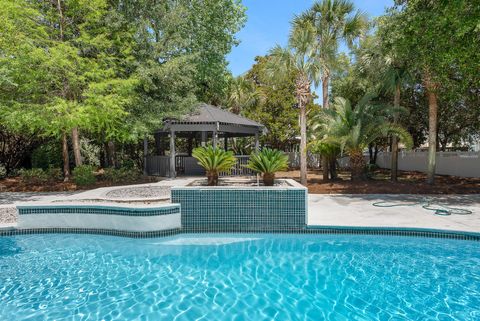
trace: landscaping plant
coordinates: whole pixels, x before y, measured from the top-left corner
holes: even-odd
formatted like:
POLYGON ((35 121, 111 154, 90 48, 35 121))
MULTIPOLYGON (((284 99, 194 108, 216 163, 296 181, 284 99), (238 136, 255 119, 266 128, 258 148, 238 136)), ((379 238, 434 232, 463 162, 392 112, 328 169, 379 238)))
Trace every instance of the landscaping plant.
POLYGON ((78 186, 85 186, 92 185, 96 182, 96 178, 94 172, 94 167, 90 165, 82 165, 75 167, 73 171, 74 181, 78 186))
POLYGON ((253 153, 250 158, 246 167, 255 171, 263 175, 263 181, 265 186, 274 186, 275 173, 279 171, 286 170, 288 167, 288 156, 279 150, 266 148, 261 151, 253 153))
POLYGON ((219 172, 229 172, 237 162, 233 152, 224 150, 219 148, 215 148, 212 146, 205 147, 200 147, 193 149, 192 156, 197 159, 199 165, 203 167, 206 171, 207 179, 209 186, 214 186, 218 185, 218 180, 219 172))

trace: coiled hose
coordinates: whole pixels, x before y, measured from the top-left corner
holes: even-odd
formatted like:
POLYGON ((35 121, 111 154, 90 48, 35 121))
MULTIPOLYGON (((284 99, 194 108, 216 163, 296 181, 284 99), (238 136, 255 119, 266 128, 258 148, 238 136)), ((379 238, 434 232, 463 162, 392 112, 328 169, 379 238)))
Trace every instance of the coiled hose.
POLYGON ((466 215, 474 213, 468 209, 451 207, 442 204, 432 199, 428 198, 423 198, 416 202, 405 203, 403 202, 395 202, 381 201, 371 204, 376 207, 381 207, 385 208, 394 207, 401 207, 420 206, 424 209, 429 211, 433 211, 435 215, 445 216, 454 215, 466 215))

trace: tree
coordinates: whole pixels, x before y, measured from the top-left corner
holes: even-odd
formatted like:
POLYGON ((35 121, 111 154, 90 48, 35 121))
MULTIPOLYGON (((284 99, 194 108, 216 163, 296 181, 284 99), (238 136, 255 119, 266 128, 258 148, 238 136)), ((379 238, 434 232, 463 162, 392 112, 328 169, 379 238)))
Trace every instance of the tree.
POLYGON ((348 0, 324 0, 320 1, 316 1, 309 10, 294 19, 294 28, 313 28, 315 35, 315 55, 318 60, 321 67, 322 79, 323 108, 328 108, 329 102, 328 98, 329 84, 331 74, 336 65, 336 59, 340 43, 344 42, 351 47, 356 39, 364 32, 367 26, 367 19, 360 11, 354 12, 354 3, 348 0))
POLYGON ((478 89, 478 71, 480 67, 480 54, 478 50, 480 43, 478 36, 478 17, 480 13, 480 6, 475 2, 463 0, 455 1, 434 1, 411 0, 407 1, 397 1, 397 5, 388 13, 385 26, 389 31, 389 35, 393 40, 395 50, 402 59, 409 62, 409 68, 422 75, 422 85, 428 101, 428 149, 428 162, 427 179, 428 183, 433 184, 435 175, 438 127, 439 101, 441 92, 453 82, 464 88, 468 84, 474 84, 478 89))
MULTIPOLYGON (((323 0, 314 2, 311 8, 299 16, 294 19, 294 28, 303 29, 313 29, 315 34, 315 45, 312 54, 318 62, 321 67, 322 79, 323 108, 329 108, 329 100, 328 95, 330 78, 337 64, 338 49, 341 42, 345 42, 350 48, 355 40, 363 33, 367 26, 367 20, 361 12, 354 12, 354 4, 348 0, 323 0)), ((328 181, 328 161, 327 157, 323 157, 323 179, 328 181)), ((332 169, 333 174, 336 169, 332 169)), ((335 166, 334 161, 331 165, 335 166)))
POLYGON ((244 78, 243 76, 239 76, 232 79, 230 83, 229 90, 227 96, 226 106, 230 109, 230 111, 236 114, 240 114, 243 109, 248 108, 255 105, 259 102, 262 97, 262 93, 258 90, 253 82, 244 78))
POLYGON ((389 122, 387 118, 400 110, 392 108, 388 108, 382 105, 371 103, 371 96, 366 96, 358 102, 354 108, 348 100, 338 97, 334 100, 333 109, 329 110, 324 110, 319 116, 319 120, 320 126, 318 126, 323 142, 337 145, 343 153, 344 150, 349 156, 351 171, 351 177, 352 181, 364 179, 365 163, 363 152, 368 146, 372 142, 379 138, 394 135, 400 137, 405 145, 409 148, 413 145, 411 137, 407 131, 398 125, 389 122))
POLYGON ((320 66, 317 59, 312 55, 314 40, 313 28, 294 28, 290 34, 288 47, 284 48, 277 46, 269 51, 270 59, 267 69, 273 78, 283 78, 293 71, 296 73, 295 86, 295 96, 298 108, 300 112, 300 162, 301 184, 307 185, 307 162, 306 155, 307 151, 306 132, 306 108, 312 97, 311 90, 311 84, 317 85, 320 78, 320 66))
POLYGON ((268 56, 259 56, 255 58, 256 62, 249 71, 245 74, 244 79, 250 83, 258 93, 259 99, 255 99, 254 104, 248 104, 243 106, 241 114, 249 118, 257 121, 265 125, 267 130, 265 134, 260 137, 262 144, 281 150, 286 150, 290 148, 290 145, 294 144, 300 132, 298 122, 298 111, 294 107, 296 101, 295 94, 295 83, 296 75, 294 70, 280 79, 270 79, 267 67, 271 58, 268 56))

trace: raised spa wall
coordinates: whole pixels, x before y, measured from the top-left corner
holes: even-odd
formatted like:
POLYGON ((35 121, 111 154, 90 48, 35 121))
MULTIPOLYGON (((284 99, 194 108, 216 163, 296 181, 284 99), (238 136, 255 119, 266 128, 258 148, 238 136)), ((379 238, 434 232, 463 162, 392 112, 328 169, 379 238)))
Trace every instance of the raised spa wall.
POLYGON ((285 185, 272 187, 258 186, 239 187, 231 186, 193 186, 173 187, 171 191, 171 202, 180 204, 181 210, 182 229, 187 232, 203 232, 232 232, 292 231, 306 228, 307 208, 307 189, 293 180, 284 180, 285 185))
POLYGON ((180 204, 167 204, 159 206, 132 207, 120 206, 86 205, 72 204, 70 205, 18 205, 17 208, 19 213, 18 226, 19 229, 47 229, 52 228, 75 229, 91 229, 115 231, 136 232, 154 232, 181 228, 180 208, 180 204))

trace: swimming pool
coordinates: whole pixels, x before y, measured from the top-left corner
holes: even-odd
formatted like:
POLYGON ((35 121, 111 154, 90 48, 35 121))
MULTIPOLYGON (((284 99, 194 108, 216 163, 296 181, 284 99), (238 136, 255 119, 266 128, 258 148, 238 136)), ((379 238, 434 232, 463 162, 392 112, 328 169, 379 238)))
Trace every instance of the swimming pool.
POLYGON ((183 234, 167 238, 135 239, 98 235, 45 234, 0 237, 0 320, 60 320, 64 319, 91 320, 311 320, 480 320, 480 242, 440 239, 384 236, 338 235, 216 234, 183 234))

